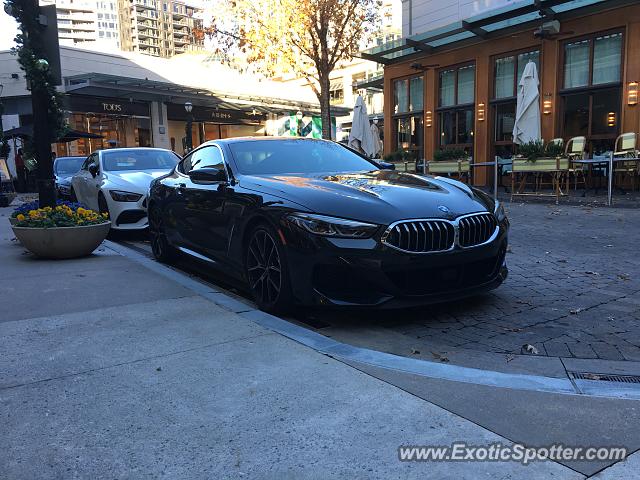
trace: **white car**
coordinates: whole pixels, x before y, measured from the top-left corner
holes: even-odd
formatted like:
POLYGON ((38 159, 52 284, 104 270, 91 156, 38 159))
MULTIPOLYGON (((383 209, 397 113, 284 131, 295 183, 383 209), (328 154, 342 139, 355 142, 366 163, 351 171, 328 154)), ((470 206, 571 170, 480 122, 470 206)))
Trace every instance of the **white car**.
POLYGON ((80 170, 71 179, 72 190, 71 197, 91 209, 102 213, 107 212, 112 222, 112 228, 124 230, 144 229, 148 226, 147 211, 147 197, 151 181, 170 172, 180 159, 177 154, 169 150, 157 148, 118 148, 97 151, 86 158, 80 170))

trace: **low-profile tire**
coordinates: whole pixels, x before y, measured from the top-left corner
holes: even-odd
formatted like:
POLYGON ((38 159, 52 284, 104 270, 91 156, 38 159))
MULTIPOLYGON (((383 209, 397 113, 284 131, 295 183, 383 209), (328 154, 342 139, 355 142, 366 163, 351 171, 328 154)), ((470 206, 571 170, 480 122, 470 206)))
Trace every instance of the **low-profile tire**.
POLYGON ((290 284, 290 279, 287 265, 285 248, 275 230, 267 225, 259 225, 250 234, 245 250, 245 274, 254 300, 261 310, 273 313, 282 313, 291 309, 293 305, 293 297, 290 284))
POLYGON ((164 263, 170 263, 175 259, 177 251, 168 241, 164 229, 161 210, 158 206, 153 206, 148 210, 149 228, 149 233, 152 251, 155 259, 164 263))

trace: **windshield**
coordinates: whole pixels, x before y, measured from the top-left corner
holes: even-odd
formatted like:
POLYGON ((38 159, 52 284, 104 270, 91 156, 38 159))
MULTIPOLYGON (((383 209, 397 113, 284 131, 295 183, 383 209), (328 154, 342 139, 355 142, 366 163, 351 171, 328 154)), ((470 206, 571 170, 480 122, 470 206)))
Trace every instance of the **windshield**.
POLYGON ((79 171, 86 157, 58 157, 55 161, 54 168, 55 174, 60 175, 72 175, 79 171))
POLYGON ((307 139, 299 139, 295 140, 262 140, 233 143, 229 144, 240 173, 250 175, 289 174, 306 174, 326 172, 338 173, 377 170, 376 166, 348 149, 338 144, 326 141, 307 139))
POLYGON ((107 151, 102 153, 103 167, 105 171, 125 171, 130 170, 134 171, 141 170, 170 170, 178 163, 179 159, 173 152, 167 151, 149 149, 149 150, 139 149, 141 150, 121 150, 107 151))

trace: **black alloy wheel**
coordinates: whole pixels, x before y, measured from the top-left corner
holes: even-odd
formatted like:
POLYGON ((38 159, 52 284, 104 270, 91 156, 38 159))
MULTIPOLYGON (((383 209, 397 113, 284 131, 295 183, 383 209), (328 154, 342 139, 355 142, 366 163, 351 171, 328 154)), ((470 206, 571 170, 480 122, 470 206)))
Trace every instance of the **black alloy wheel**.
POLYGON ((248 243, 246 254, 246 276, 255 301, 262 310, 273 312, 281 312, 290 308, 292 297, 286 265, 284 261, 284 249, 275 232, 270 227, 260 226, 253 231, 248 243))
POLYGON ((170 245, 164 232, 161 210, 157 207, 151 207, 148 212, 150 241, 154 257, 159 261, 165 263, 172 261, 175 257, 175 248, 170 245))

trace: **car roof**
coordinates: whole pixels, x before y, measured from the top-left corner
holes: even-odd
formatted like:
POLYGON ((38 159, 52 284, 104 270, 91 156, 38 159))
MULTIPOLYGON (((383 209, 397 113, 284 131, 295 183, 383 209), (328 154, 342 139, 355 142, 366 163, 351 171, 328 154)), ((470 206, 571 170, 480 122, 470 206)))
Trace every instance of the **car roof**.
POLYGON ((278 136, 248 136, 246 137, 238 137, 222 139, 213 140, 205 142, 200 146, 206 145, 221 144, 229 144, 249 142, 260 141, 310 141, 331 142, 328 140, 304 137, 278 136))
POLYGON ((156 151, 173 152, 167 149, 154 147, 122 147, 120 148, 110 148, 98 150, 95 152, 100 154, 106 152, 117 152, 138 151, 156 151))

